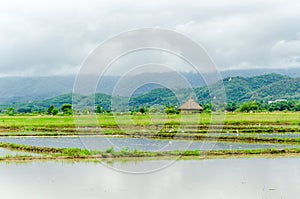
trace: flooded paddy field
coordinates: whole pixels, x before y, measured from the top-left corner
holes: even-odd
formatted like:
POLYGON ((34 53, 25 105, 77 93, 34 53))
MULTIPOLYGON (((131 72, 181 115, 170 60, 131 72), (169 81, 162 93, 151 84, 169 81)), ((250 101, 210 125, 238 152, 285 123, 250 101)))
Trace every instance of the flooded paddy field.
POLYGON ((6 198, 71 198, 75 199, 88 198, 122 198, 126 199, 145 198, 165 198, 169 199, 186 198, 230 198, 237 199, 270 198, 274 199, 289 198, 296 198, 300 193, 299 187, 300 181, 300 158, 252 158, 249 159, 183 160, 177 161, 165 168, 152 173, 143 173, 137 174, 117 171, 116 169, 130 171, 143 171, 147 168, 159 168, 160 165, 165 165, 167 160, 156 160, 128 162, 111 162, 110 164, 113 169, 100 163, 51 161, 49 162, 33 162, 22 164, 9 163, 11 164, 0 163, 0 195, 6 198))
POLYGON ((265 149, 270 148, 274 149, 295 148, 299 148, 300 145, 285 144, 263 143, 252 143, 230 142, 211 141, 181 140, 171 140, 139 138, 129 138, 107 137, 100 136, 78 137, 38 137, 1 137, 0 142, 14 143, 19 144, 42 147, 61 148, 77 148, 93 150, 100 150, 102 151, 108 148, 112 147, 116 150, 120 150, 124 148, 127 148, 131 150, 148 151, 161 151, 184 150, 227 150, 250 149, 265 149))

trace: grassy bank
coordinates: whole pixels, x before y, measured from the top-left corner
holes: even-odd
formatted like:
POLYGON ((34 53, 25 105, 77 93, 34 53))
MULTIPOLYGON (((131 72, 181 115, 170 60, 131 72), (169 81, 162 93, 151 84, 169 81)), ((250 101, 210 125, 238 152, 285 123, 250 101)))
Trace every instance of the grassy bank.
POLYGON ((11 156, 1 157, 0 161, 19 160, 51 160, 72 159, 76 160, 85 159, 96 159, 100 160, 105 159, 111 159, 134 158, 157 158, 161 159, 178 158, 204 158, 221 157, 225 156, 230 157, 246 156, 259 155, 275 155, 300 154, 300 148, 278 149, 258 149, 236 150, 221 150, 201 151, 197 150, 179 151, 180 150, 172 151, 148 152, 142 151, 123 149, 120 151, 116 151, 112 148, 107 149, 104 151, 91 151, 82 149, 74 148, 57 148, 39 147, 16 144, 4 143, 0 143, 0 147, 3 148, 20 151, 34 153, 43 154, 43 156, 11 156))
MULTIPOLYGON (((193 125, 198 124, 206 126, 211 123, 211 114, 204 113, 200 115, 200 119, 194 115, 168 115, 164 116, 159 114, 155 115, 111 115, 105 114, 101 115, 97 115, 94 121, 95 116, 86 115, 80 116, 75 116, 76 124, 82 125, 84 127, 97 127, 108 128, 122 126, 136 126, 163 125, 169 126, 186 125, 193 125)), ((21 130, 39 130, 39 128, 52 129, 75 128, 74 116, 50 116, 46 115, 40 116, 6 116, 2 115, 0 118, 0 126, 1 130, 10 129, 21 130)), ((288 113, 280 112, 274 112, 270 113, 266 112, 267 113, 226 113, 224 124, 233 126, 242 125, 252 125, 256 126, 269 125, 278 126, 276 125, 285 126, 292 126, 297 127, 300 123, 300 112, 292 112, 288 113)))

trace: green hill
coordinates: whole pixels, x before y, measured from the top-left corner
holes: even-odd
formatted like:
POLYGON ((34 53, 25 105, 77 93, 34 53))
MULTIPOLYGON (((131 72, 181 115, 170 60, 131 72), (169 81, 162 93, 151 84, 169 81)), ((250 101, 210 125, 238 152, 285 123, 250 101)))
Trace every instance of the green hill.
MULTIPOLYGON (((0 77, 0 103, 25 102, 49 99, 63 94, 72 92, 76 77, 71 75, 72 76, 56 76, 34 77, 0 77)), ((243 69, 239 70, 235 70, 221 71, 220 74, 224 79, 230 79, 226 77, 233 77, 230 84, 228 85, 228 89, 236 89, 237 93, 233 91, 230 96, 233 100, 239 100, 240 92, 245 94, 250 91, 248 90, 259 89, 255 87, 256 85, 260 87, 269 83, 268 81, 272 81, 272 77, 265 78, 264 74, 277 73, 287 75, 291 77, 300 77, 300 71, 298 67, 293 69, 253 69, 247 70, 243 69), (240 85, 233 85, 233 82, 240 83, 240 85), (255 77, 254 79, 247 77, 255 77)), ((138 82, 145 79, 167 80, 171 85, 174 78, 172 78, 178 75, 177 73, 152 73, 141 73, 130 80, 138 82)), ((104 93, 110 95, 120 77, 121 76, 103 76, 101 79, 101 85, 97 87, 97 93, 104 93)), ((192 87, 197 88, 201 87, 206 84, 199 74, 182 72, 180 74, 188 80, 192 87)), ((159 87, 156 85, 147 84, 141 89, 139 89, 139 92, 135 92, 135 95, 140 95, 159 87)), ((175 81, 173 88, 182 88, 178 86, 175 81)), ((280 76, 273 74, 273 78, 281 78, 280 76)), ((86 77, 89 79, 94 77, 86 77)))
POLYGON ((296 100, 300 100, 300 78, 297 78, 293 79, 286 79, 270 84, 248 93, 245 97, 246 99, 259 101, 269 101, 279 99, 296 100))
MULTIPOLYGON (((300 94, 299 90, 300 86, 300 78, 292 78, 288 76, 276 74, 272 73, 273 74, 269 74, 251 77, 231 77, 223 79, 223 84, 225 89, 226 99, 227 102, 241 102, 253 100, 262 101, 274 100, 279 99, 300 99, 300 94)), ((177 98, 170 90, 166 89, 156 89, 144 94, 132 98, 130 105, 135 106, 150 106, 156 104, 170 105, 171 104, 175 105, 179 105, 177 98)), ((209 103, 214 95, 214 93, 220 93, 219 83, 209 86, 211 87, 206 86, 193 89, 197 97, 197 101, 202 104, 209 103), (209 91, 209 87, 212 92, 211 94, 209 91)), ((190 97, 190 91, 186 89, 180 89, 179 101, 190 97)))
MULTIPOLYGON (((279 81, 280 82, 285 81, 292 80, 293 78, 286 76, 272 73, 272 74, 250 77, 244 78, 246 77, 237 77, 227 78, 223 80, 223 82, 225 89, 226 93, 227 101, 239 102, 252 100, 253 98, 250 96, 254 95, 254 97, 258 91, 259 93, 261 89, 268 86, 277 83, 279 87, 280 85, 279 81), (252 93, 252 95, 249 94, 252 93)), ((268 96, 272 95, 272 97, 277 98, 276 93, 272 92, 265 92, 268 96)), ((258 98, 255 99, 258 100, 262 100, 264 99, 258 98)))
MULTIPOLYGON (((273 73, 264 75, 249 77, 229 77, 222 80, 225 90, 227 102, 233 102, 240 103, 251 100, 262 101, 266 102, 270 100, 282 99, 293 100, 300 100, 300 78, 292 78, 288 76, 276 74, 273 73)), ((128 100, 129 104, 129 108, 148 107, 156 105, 165 106, 171 106, 169 105, 179 106, 184 101, 191 97, 191 90, 183 88, 171 91, 171 90, 163 88, 157 88, 143 94, 133 96, 129 99, 125 97, 115 97, 118 111, 128 100)), ((39 111, 47 109, 51 104, 58 108, 67 103, 72 103, 72 93, 61 95, 49 99, 29 102, 22 102, 7 103, 0 105, 0 109, 3 113, 8 107, 14 107, 17 111, 22 112, 39 111)), ((77 95, 73 96, 75 100, 74 108, 78 109, 82 109, 86 108, 92 110, 98 105, 108 110, 111 109, 111 96, 106 94, 101 94, 97 94, 88 96, 77 95)), ((210 103, 212 97, 218 95, 221 91, 218 86, 221 82, 212 85, 195 88, 193 90, 196 95, 196 100, 202 104, 210 103), (213 91, 210 94, 209 90, 213 91)))

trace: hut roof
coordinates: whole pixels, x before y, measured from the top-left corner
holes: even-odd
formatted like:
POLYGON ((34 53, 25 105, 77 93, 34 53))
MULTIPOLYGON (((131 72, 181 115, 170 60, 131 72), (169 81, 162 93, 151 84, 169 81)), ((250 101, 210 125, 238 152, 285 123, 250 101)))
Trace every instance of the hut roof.
POLYGON ((191 98, 181 106, 177 109, 181 110, 203 110, 203 108, 196 102, 191 98))

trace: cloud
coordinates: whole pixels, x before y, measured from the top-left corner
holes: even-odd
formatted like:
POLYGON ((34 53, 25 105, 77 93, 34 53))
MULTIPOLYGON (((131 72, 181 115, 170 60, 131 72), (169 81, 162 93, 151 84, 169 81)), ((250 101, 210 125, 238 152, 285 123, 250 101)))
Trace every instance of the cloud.
POLYGON ((287 56, 291 55, 295 56, 300 55, 300 39, 295 39, 297 40, 292 40, 288 41, 284 40, 279 41, 273 46, 272 51, 274 54, 279 55, 287 56))
POLYGON ((300 3, 294 0, 263 2, 256 0, 242 1, 232 0, 228 1, 212 0, 207 2, 190 0, 182 1, 177 0, 153 1, 140 1, 126 0, 122 1, 94 0, 81 1, 59 0, 46 1, 30 0, 24 1, 18 0, 0 1, 0 75, 54 75, 73 74, 77 72, 81 64, 88 54, 100 43, 118 33, 136 28, 154 26, 171 29, 187 35, 197 42, 203 45, 221 70, 233 68, 274 67, 295 67, 299 61, 299 39, 300 3))
MULTIPOLYGON (((188 34, 193 38, 195 38, 203 44, 221 69, 239 68, 276 67, 286 67, 291 66, 287 63, 277 63, 272 52, 275 44, 281 41, 282 38, 289 38, 295 36, 299 30, 299 28, 296 24, 300 19, 300 15, 293 13, 293 9, 289 9, 282 5, 282 9, 287 12, 278 11, 281 4, 277 5, 272 5, 270 9, 268 6, 265 10, 254 7, 249 7, 247 12, 232 12, 231 14, 223 15, 217 15, 216 17, 202 21, 191 21, 177 26, 177 30, 188 34)), ((294 44, 290 44, 289 46, 286 45, 287 50, 285 56, 289 56, 293 53, 300 53, 299 49, 295 49, 294 44)))
POLYGON ((276 42, 272 48, 272 53, 273 61, 278 63, 279 64, 283 65, 284 64, 291 67, 296 67, 300 65, 300 38, 298 38, 298 39, 286 41, 287 40, 283 40, 276 42))

